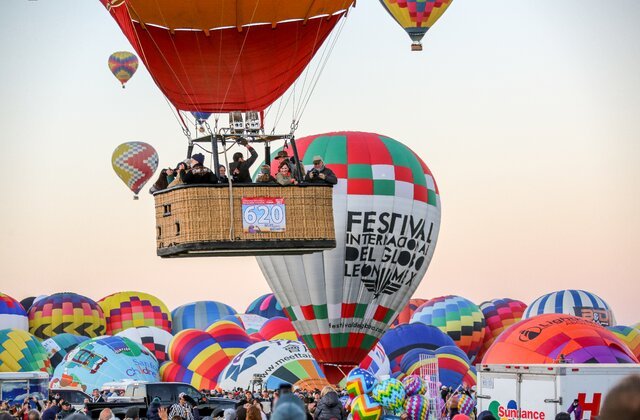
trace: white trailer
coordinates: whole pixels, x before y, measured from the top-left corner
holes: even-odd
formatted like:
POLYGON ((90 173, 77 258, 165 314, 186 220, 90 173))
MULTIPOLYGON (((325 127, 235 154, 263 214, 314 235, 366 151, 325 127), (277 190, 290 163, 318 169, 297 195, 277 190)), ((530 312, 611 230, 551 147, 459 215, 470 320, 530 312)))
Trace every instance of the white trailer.
POLYGON ((640 364, 533 364, 529 365, 477 365, 478 374, 477 395, 478 412, 489 410, 499 419, 518 420, 522 419, 553 420, 556 414, 567 410, 574 400, 578 399, 583 409, 583 420, 589 420, 599 415, 601 406, 608 391, 626 376, 633 374, 640 374, 640 364))

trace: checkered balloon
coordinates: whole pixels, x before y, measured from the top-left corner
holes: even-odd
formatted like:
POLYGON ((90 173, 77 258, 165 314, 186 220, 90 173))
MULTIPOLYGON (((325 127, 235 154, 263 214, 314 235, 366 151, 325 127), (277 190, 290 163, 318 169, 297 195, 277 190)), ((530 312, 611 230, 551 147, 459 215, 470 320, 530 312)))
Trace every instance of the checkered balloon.
POLYGON ((381 405, 368 395, 358 395, 352 402, 351 407, 351 413, 354 420, 377 420, 381 418, 383 413, 383 409, 381 405))
POLYGON ((410 420, 424 420, 427 418, 429 411, 429 401, 425 396, 421 395, 412 395, 407 398, 404 405, 405 411, 407 415, 410 420))
POLYGON ((475 399, 465 394, 460 394, 458 401, 458 410, 460 414, 469 415, 473 412, 476 404, 475 399))
POLYGON ((114 151, 112 157, 112 165, 114 170, 120 179, 137 195, 148 180, 152 177, 158 166, 158 155, 155 149, 151 145, 141 142, 130 142, 119 145, 114 151))
POLYGON ((351 371, 347 377, 346 389, 350 397, 354 398, 359 395, 370 393, 377 382, 375 377, 372 373, 365 369, 360 368, 356 368, 351 371))
POLYGON ((405 389, 407 397, 425 393, 425 384, 423 380, 417 375, 409 375, 402 379, 402 383, 405 389))
POLYGON ((393 378, 389 378, 379 383, 373 388, 372 393, 373 398, 377 401, 384 407, 394 411, 402 408, 406 397, 406 393, 401 381, 393 378))

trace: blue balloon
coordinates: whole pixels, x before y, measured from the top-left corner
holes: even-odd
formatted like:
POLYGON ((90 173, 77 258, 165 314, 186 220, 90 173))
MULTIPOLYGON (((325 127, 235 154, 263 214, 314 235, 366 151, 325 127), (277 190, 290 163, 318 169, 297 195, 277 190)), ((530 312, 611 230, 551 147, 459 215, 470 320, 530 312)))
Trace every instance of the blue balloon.
POLYGON ((192 111, 191 113, 198 123, 202 124, 203 123, 212 115, 212 113, 204 112, 192 111))
POLYGON ((199 301, 183 305, 177 308, 172 311, 172 332, 174 335, 183 330, 192 328, 204 331, 213 323, 230 315, 235 315, 237 312, 230 306, 220 302, 212 301, 199 301))
POLYGON ((604 326, 616 326, 616 321, 610 307, 603 299, 592 293, 582 290, 574 290, 570 289, 549 293, 538 298, 528 306, 523 315, 523 320, 537 315, 554 313, 572 315, 585 318, 604 326))

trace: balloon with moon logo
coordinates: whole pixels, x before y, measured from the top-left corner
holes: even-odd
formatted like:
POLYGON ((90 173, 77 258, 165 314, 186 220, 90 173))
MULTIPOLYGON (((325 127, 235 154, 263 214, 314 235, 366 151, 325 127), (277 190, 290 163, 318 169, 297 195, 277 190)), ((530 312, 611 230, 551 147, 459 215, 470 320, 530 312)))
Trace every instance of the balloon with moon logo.
MULTIPOLYGON (((364 358, 412 296, 425 274, 434 252, 440 224, 440 198, 437 186, 429 168, 414 152, 397 140, 379 134, 359 132, 337 132, 301 138, 296 143, 301 162, 310 169, 318 155, 336 175, 339 181, 333 188, 333 208, 337 245, 335 249, 307 255, 258 257, 258 263, 276 297, 314 357, 330 371, 332 365, 355 366, 364 358)), ((337 384, 341 378, 334 370, 329 380, 337 384)))

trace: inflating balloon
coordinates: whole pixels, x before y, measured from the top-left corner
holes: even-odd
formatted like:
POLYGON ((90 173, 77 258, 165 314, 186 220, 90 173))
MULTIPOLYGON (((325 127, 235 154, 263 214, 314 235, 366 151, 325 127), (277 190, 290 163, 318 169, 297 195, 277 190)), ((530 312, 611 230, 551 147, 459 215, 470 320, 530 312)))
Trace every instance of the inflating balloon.
POLYGON ((421 41, 425 34, 444 13, 453 0, 380 0, 381 4, 393 18, 407 33, 412 40, 411 51, 422 51, 422 46, 421 41))
POLYGON ((205 330, 216 321, 220 320, 229 315, 234 315, 237 313, 235 309, 228 305, 217 301, 199 301, 195 302, 189 303, 180 306, 171 312, 172 318, 172 323, 173 335, 185 329, 192 329, 205 330))
POLYGON ((155 296, 141 292, 125 291, 115 293, 105 297, 98 301, 98 303, 104 312, 107 329, 107 334, 116 334, 128 328, 146 326, 156 327, 171 333, 171 315, 165 304, 155 296))
POLYGON ((469 416, 473 411, 476 405, 475 399, 465 394, 460 394, 458 401, 458 413, 469 416))
POLYGON ((268 320, 267 318, 258 315, 250 314, 235 314, 237 315, 227 316, 222 319, 226 320, 230 320, 237 323, 245 329, 248 334, 258 333, 262 327, 268 320))
POLYGON ((234 358, 219 376, 219 386, 225 390, 231 390, 240 387, 248 390, 251 380, 257 375, 261 376, 265 388, 270 390, 277 389, 283 384, 289 384, 295 387, 308 390, 321 389, 329 384, 319 366, 303 343, 295 341, 283 340, 276 340, 253 344, 234 358))
POLYGON ((383 407, 369 395, 364 394, 358 396, 351 401, 351 412, 354 420, 378 420, 382 417, 383 411, 383 407))
POLYGON ((112 167, 118 176, 134 194, 134 199, 137 199, 137 195, 146 183, 152 177, 158 166, 158 157, 157 153, 153 147, 147 143, 134 141, 121 144, 114 151, 112 155, 112 167))
POLYGON ((480 304, 479 306, 485 318, 486 325, 482 347, 476 359, 481 360, 483 355, 497 337, 509 326, 520 321, 527 306, 523 302, 507 298, 495 299, 480 304))
POLYGON ((160 364, 168 360, 168 349, 173 337, 169 332, 156 327, 134 327, 132 328, 128 328, 123 331, 118 332, 116 336, 125 337, 141 346, 143 346, 157 359, 160 364))
POLYGON ((311 167, 314 156, 319 155, 338 177, 338 183, 333 189, 333 204, 335 228, 338 233, 336 249, 302 256, 272 256, 258 257, 258 263, 271 288, 298 332, 318 361, 329 366, 333 364, 355 366, 365 357, 415 291, 427 270, 437 239, 440 221, 440 201, 438 189, 429 168, 415 153, 398 141, 377 134, 354 132, 338 132, 299 139, 296 144, 303 163, 311 167))
POLYGON ((259 334, 264 340, 277 340, 279 339, 300 341, 298 336, 290 320, 283 317, 277 316, 270 319, 262 325, 259 334))
POLYGON ((428 325, 434 325, 451 337, 457 346, 461 348, 467 355, 472 362, 481 348, 485 332, 485 319, 480 309, 472 302, 464 298, 457 296, 444 296, 429 300, 415 311, 410 322, 421 322, 428 325))
POLYGON ((413 396, 419 394, 423 394, 425 391, 425 384, 421 377, 417 375, 407 375, 402 381, 403 386, 405 390, 407 396, 413 396))
POLYGON ((245 312, 247 314, 252 314, 261 316, 266 318, 281 317, 287 317, 282 308, 282 307, 275 297, 273 293, 269 293, 259 297, 251 303, 245 312))
POLYGON ((366 369, 359 368, 355 368, 347 375, 346 382, 346 391, 351 398, 354 398, 359 395, 368 394, 372 391, 377 381, 374 375, 366 369))
POLYGON ((360 363, 359 367, 370 371, 375 376, 379 378, 382 376, 387 376, 391 374, 390 362, 381 343, 379 341, 374 347, 360 363))
POLYGON ((90 391, 96 388, 100 389, 104 383, 120 381, 124 379, 135 381, 146 381, 151 382, 158 381, 158 361, 147 349, 124 337, 106 336, 92 339, 80 344, 65 356, 64 360, 55 369, 50 385, 51 388, 78 387, 85 391, 90 391))
POLYGON ((123 88, 125 88, 125 84, 135 73, 139 64, 137 56, 132 53, 123 51, 113 53, 109 58, 108 65, 114 76, 121 82, 123 88))
POLYGON ((18 329, 28 331, 29 329, 27 313, 19 301, 3 293, 0 293, 0 329, 18 329))
POLYGON ((46 297, 34 303, 29 311, 29 329, 32 334, 41 339, 46 339, 62 333, 68 333, 92 338, 105 334, 105 316, 100 306, 90 298, 74 293, 57 293, 46 297))
POLYGON ((216 112, 263 110, 285 93, 302 72, 354 1, 350 0, 332 1, 299 0, 292 2, 279 2, 276 8, 272 2, 252 2, 234 1, 225 5, 197 0, 165 1, 151 3, 139 0, 127 0, 123 7, 108 7, 111 0, 100 0, 120 27, 145 64, 159 88, 177 109, 216 112))
POLYGON ((404 406, 406 412, 409 420, 426 420, 429 412, 429 400, 425 396, 421 395, 412 395, 407 397, 404 406))
POLYGON ((482 361, 483 364, 552 363, 564 360, 573 363, 639 363, 636 358, 626 345, 622 342, 611 332, 599 325, 579 317, 561 314, 545 314, 522 320, 505 330, 488 350, 482 361))
POLYGON ((411 318, 416 309, 426 302, 427 302, 427 299, 413 298, 409 300, 409 301, 402 311, 399 312, 398 317, 394 321, 391 326, 392 328, 396 327, 401 324, 406 324, 410 323, 411 318))
POLYGON ((63 333, 43 341, 42 344, 48 354, 53 369, 55 369, 62 361, 67 354, 81 343, 88 340, 90 338, 67 333, 63 333))
POLYGON ((208 333, 219 343, 223 351, 230 360, 242 351, 249 347, 253 342, 252 340, 243 328, 230 321, 220 320, 211 325, 206 331, 208 333))
POLYGON ((626 344, 633 354, 640 360, 640 330, 632 327, 622 326, 618 325, 613 327, 607 327, 616 337, 626 344))
POLYGON ((24 330, 16 329, 2 329, 0 332, 0 372, 23 372, 42 371, 50 374, 52 372, 51 365, 46 349, 42 345, 34 336, 24 330))
POLYGON ((616 326, 615 318, 610 307, 603 299, 592 293, 582 290, 574 290, 570 289, 553 292, 542 296, 531 303, 524 313, 522 318, 530 318, 537 315, 554 313, 571 315, 583 318, 594 322, 603 326, 616 326))
POLYGON ((191 113, 192 115, 195 119, 198 124, 204 124, 212 114, 213 113, 207 112, 202 112, 192 111, 191 113))
POLYGON ((402 408, 406 397, 405 391, 401 381, 393 378, 388 378, 375 385, 371 393, 373 398, 384 407, 390 410, 395 411, 402 408))

